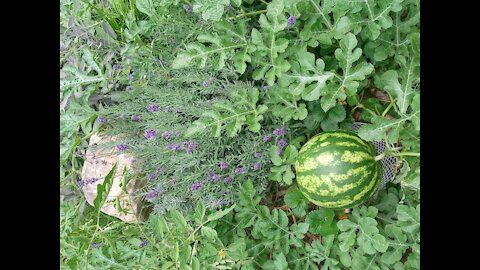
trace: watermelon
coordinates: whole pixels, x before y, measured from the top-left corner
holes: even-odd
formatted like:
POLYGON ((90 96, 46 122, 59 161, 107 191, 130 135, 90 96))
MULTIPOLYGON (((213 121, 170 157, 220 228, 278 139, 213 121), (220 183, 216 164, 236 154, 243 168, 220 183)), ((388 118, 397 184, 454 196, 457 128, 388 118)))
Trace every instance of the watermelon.
POLYGON ((371 196, 375 194, 379 187, 382 179, 382 172, 381 165, 375 159, 376 152, 373 146, 360 138, 359 136, 352 132, 344 130, 336 130, 319 133, 308 141, 299 151, 295 165, 297 184, 300 190, 308 200, 319 206, 334 209, 342 209, 354 207, 366 202, 371 196))

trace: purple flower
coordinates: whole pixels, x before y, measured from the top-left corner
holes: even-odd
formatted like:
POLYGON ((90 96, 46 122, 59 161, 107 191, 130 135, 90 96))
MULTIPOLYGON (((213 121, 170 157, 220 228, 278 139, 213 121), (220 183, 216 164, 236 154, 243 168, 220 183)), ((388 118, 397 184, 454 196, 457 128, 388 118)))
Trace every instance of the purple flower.
POLYGON ((258 161, 254 163, 253 166, 253 170, 255 170, 255 171, 260 169, 261 165, 261 163, 262 162, 258 161))
POLYGON ((134 78, 134 76, 131 72, 129 75, 128 73, 128 78, 129 80, 133 80, 134 78))
POLYGON ((78 181, 78 183, 80 187, 84 187, 84 186, 92 184, 98 181, 98 178, 95 178, 94 177, 84 180, 78 181))
POLYGON ((277 156, 280 156, 282 153, 282 148, 278 148, 275 152, 277 156))
POLYGON ((178 106, 175 110, 176 113, 180 113, 181 112, 179 107, 178 106))
POLYGON ((140 247, 143 248, 144 247, 148 244, 148 240, 147 239, 143 239, 141 243, 140 242, 140 247))
POLYGON ((266 91, 270 88, 268 87, 270 86, 266 85, 264 87, 263 85, 263 90, 266 91))
POLYGON ((287 141, 284 139, 282 139, 278 141, 278 146, 279 144, 280 148, 283 148, 288 145, 287 141))
POLYGON ((166 106, 165 111, 166 112, 172 112, 172 110, 170 106, 166 106))
POLYGON ((129 147, 125 144, 117 144, 116 146, 117 150, 122 151, 129 149, 127 148, 129 147))
POLYGON ((104 243, 94 243, 96 244, 93 244, 92 243, 91 248, 98 248, 104 245, 104 243))
POLYGON ((234 179, 231 177, 227 177, 225 178, 224 179, 224 183, 228 183, 232 181, 234 179))
POLYGON ((172 145, 171 148, 172 151, 175 152, 180 149, 180 145, 176 143, 172 145))
POLYGON ((113 66, 113 70, 119 70, 123 67, 122 66, 121 64, 116 64, 114 65, 113 66))
POLYGON ((222 163, 221 161, 219 165, 220 169, 224 169, 228 168, 228 163, 224 161, 222 163))
POLYGON ((152 174, 147 175, 147 179, 151 181, 152 181, 156 178, 156 174, 154 173, 150 173, 152 174))
POLYGON ((201 184, 199 183, 195 183, 191 185, 191 191, 194 192, 198 190, 201 186, 201 184))
POLYGON ((148 106, 147 109, 149 112, 157 112, 159 108, 158 105, 152 104, 148 106))
POLYGON ((235 173, 238 174, 240 174, 245 173, 246 169, 243 167, 239 167, 235 169, 235 173))
POLYGON ((294 25, 296 21, 296 17, 294 16, 290 16, 288 19, 288 24, 290 25, 294 25))
POLYGON ((183 9, 186 11, 184 12, 190 13, 191 12, 191 8, 188 4, 184 4, 183 7, 183 9))
POLYGON ((157 131, 153 129, 147 129, 144 134, 144 137, 148 138, 146 139, 157 137, 157 131))
POLYGON ((137 121, 141 120, 141 117, 136 115, 133 115, 131 118, 132 121, 137 121))
POLYGON ((87 179, 85 183, 88 184, 93 184, 93 183, 98 181, 98 179, 93 177, 88 179, 87 179))
POLYGON ((285 127, 280 127, 282 128, 278 128, 273 131, 273 134, 276 136, 287 135, 288 133, 288 132, 285 127))
POLYGON ((133 90, 133 86, 129 85, 130 86, 127 86, 125 90, 128 91, 129 91, 133 90))
POLYGON ((260 158, 262 155, 262 153, 258 152, 256 152, 254 156, 256 157, 254 158, 260 158))
POLYGON ((161 135, 165 140, 169 140, 170 139, 172 134, 168 131, 164 131, 161 135))
POLYGON ((272 135, 268 134, 263 137, 263 141, 265 141, 265 142, 269 140, 271 137, 271 136, 272 135))
POLYGON ((209 170, 207 173, 210 178, 215 181, 218 181, 216 180, 220 179, 220 175, 215 174, 212 170, 209 170))
POLYGON ((202 86, 207 87, 209 85, 208 81, 203 81, 202 84, 202 86))
POLYGON ((107 122, 107 119, 104 117, 98 117, 96 121, 99 123, 103 124, 107 122))
POLYGON ((198 143, 194 141, 190 141, 187 143, 188 142, 184 142, 184 148, 187 153, 191 153, 195 151, 198 145, 198 143))
POLYGON ((158 196, 158 191, 157 191, 154 189, 150 191, 146 196, 146 200, 149 202, 150 202, 155 198, 158 196))

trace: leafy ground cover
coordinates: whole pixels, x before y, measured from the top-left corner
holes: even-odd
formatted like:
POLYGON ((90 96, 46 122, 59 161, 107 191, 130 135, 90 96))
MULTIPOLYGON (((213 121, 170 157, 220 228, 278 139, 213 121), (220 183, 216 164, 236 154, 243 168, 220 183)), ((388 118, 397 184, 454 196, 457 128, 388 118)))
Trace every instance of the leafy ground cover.
POLYGON ((60 266, 65 269, 419 269, 420 253, 420 147, 419 0, 346 1, 292 0, 196 0, 192 1, 160 0, 61 0, 60 21, 60 191, 61 195, 60 266), (303 144, 321 131, 349 128, 353 122, 366 122, 357 134, 366 141, 386 140, 388 147, 385 153, 398 156, 397 177, 364 205, 342 211, 334 211, 309 203, 297 188, 293 164, 303 144), (104 145, 134 155, 141 165, 141 170, 127 172, 127 179, 143 179, 147 184, 132 196, 144 197, 148 218, 137 224, 128 224, 99 212, 103 199, 99 196, 94 207, 86 203, 81 191, 81 171, 90 136, 98 132, 123 138, 117 145, 104 145))

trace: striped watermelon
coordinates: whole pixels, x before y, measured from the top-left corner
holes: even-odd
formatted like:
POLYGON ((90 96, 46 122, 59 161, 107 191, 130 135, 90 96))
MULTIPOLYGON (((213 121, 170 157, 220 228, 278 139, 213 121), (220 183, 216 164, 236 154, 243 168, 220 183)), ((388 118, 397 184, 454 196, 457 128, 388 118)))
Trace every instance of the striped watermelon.
POLYGON ((375 150, 371 145, 364 141, 354 133, 346 130, 338 130, 334 131, 329 131, 318 134, 309 140, 300 150, 295 163, 296 177, 299 188, 306 198, 315 204, 326 208, 339 209, 350 208, 361 204, 365 202, 378 190, 382 177, 381 165, 375 161, 375 150))

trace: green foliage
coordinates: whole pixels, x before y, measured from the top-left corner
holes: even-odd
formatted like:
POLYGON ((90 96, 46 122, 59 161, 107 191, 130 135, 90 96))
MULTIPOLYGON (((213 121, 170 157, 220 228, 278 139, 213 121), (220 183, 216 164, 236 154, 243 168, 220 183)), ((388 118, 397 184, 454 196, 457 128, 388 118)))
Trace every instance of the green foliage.
POLYGON ((274 166, 272 167, 269 175, 269 179, 280 183, 284 185, 288 185, 292 184, 293 178, 294 180, 295 175, 292 171, 292 166, 297 158, 298 151, 294 145, 288 145, 285 149, 280 155, 277 155, 277 151, 281 148, 278 146, 272 146, 269 152, 271 160, 274 166))
POLYGON ((193 12, 200 13, 201 13, 202 19, 205 20, 219 21, 221 18, 224 12, 226 6, 230 4, 230 0, 196 0, 193 5, 193 12))
POLYGON ((314 130, 319 127, 324 131, 333 130, 338 129, 339 123, 346 119, 346 112, 344 107, 338 104, 333 108, 329 110, 325 113, 321 107, 318 101, 308 103, 309 114, 305 120, 305 125, 308 130, 314 130))
POLYGON ((269 97, 269 101, 272 105, 269 106, 274 116, 279 117, 286 122, 292 120, 303 120, 307 117, 308 113, 305 103, 297 103, 300 99, 300 97, 297 97, 291 94, 287 89, 278 87, 279 86, 274 86, 270 88, 268 95, 269 97))
POLYGON ((309 101, 318 100, 321 95, 321 91, 325 86, 326 81, 330 79, 334 76, 334 73, 328 72, 324 72, 325 64, 323 60, 319 58, 315 60, 315 54, 308 52, 306 46, 296 49, 294 55, 296 59, 292 61, 292 65, 291 74, 287 74, 281 77, 279 84, 283 87, 288 87, 290 93, 296 96, 301 95, 303 99, 309 101))
POLYGON ((206 66, 207 60, 211 60, 215 69, 220 71, 225 65, 226 59, 232 59, 236 70, 239 74, 245 72, 246 67, 246 63, 251 61, 249 54, 255 49, 246 42, 246 28, 245 21, 241 20, 234 24, 229 22, 219 22, 214 25, 214 34, 202 34, 197 37, 198 42, 188 44, 186 48, 187 52, 178 54, 172 64, 172 68, 178 69, 193 65, 202 68, 206 66), (203 45, 206 43, 210 45, 207 46, 203 45))
POLYGON ((224 101, 218 102, 213 105, 213 110, 205 111, 202 115, 202 119, 195 121, 191 127, 187 130, 185 135, 189 137, 195 134, 211 128, 214 135, 214 137, 219 137, 223 128, 228 136, 233 138, 241 130, 243 125, 247 125, 250 132, 259 132, 261 127, 260 123, 263 119, 262 114, 266 112, 268 108, 264 105, 256 106, 259 99, 259 92, 257 88, 247 88, 249 85, 228 85, 229 91, 229 99, 224 101))

